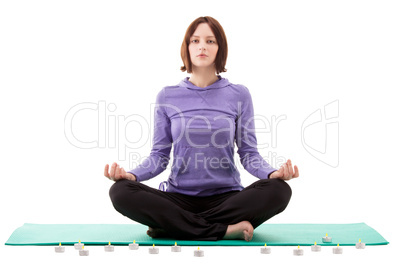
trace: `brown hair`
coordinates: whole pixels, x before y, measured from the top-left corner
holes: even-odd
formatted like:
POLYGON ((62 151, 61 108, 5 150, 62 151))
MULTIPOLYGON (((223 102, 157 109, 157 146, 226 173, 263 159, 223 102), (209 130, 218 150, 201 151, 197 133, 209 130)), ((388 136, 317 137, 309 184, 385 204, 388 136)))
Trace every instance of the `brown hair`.
POLYGON ((190 42, 190 38, 195 31, 199 24, 203 23, 207 23, 211 29, 214 34, 217 41, 218 47, 217 54, 215 60, 215 67, 217 74, 228 71, 225 68, 228 52, 228 48, 226 36, 224 31, 222 27, 219 22, 215 19, 209 16, 203 16, 205 17, 200 17, 193 21, 189 26, 186 31, 184 39, 182 43, 181 50, 181 57, 184 65, 179 69, 183 72, 187 70, 187 73, 192 73, 192 65, 190 56, 188 48, 190 42))

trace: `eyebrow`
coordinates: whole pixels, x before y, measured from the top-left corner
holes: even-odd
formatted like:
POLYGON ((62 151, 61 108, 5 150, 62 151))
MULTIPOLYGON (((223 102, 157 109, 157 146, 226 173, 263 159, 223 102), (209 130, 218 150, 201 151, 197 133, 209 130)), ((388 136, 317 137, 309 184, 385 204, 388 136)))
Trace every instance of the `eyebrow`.
MULTIPOLYGON (((192 35, 194 36, 190 36, 193 37, 198 37, 200 36, 192 35)), ((206 37, 211 37, 215 38, 215 36, 208 36, 206 37)))

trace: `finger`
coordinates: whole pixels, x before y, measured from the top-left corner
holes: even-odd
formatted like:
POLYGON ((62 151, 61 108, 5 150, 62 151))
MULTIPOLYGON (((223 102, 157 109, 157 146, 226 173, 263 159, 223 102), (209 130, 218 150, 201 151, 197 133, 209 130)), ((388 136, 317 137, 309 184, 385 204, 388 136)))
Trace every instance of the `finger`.
POLYGON ((111 167, 110 174, 110 176, 113 180, 115 178, 116 168, 117 164, 115 163, 113 163, 111 167))
POLYGON ((292 163, 290 159, 289 158, 288 166, 289 170, 289 174, 290 180, 292 178, 294 174, 293 169, 292 163))
POLYGON ((127 174, 123 167, 121 169, 121 174, 122 178, 126 178, 127 176, 127 174))
POLYGON ((109 168, 109 166, 107 163, 104 170, 104 176, 108 178, 110 178, 110 176, 108 172, 109 168))
POLYGON ((299 177, 299 170, 297 166, 295 164, 294 169, 295 167, 295 173, 294 178, 299 177))
POLYGON ((287 163, 284 164, 284 168, 283 172, 284 170, 284 176, 283 174, 284 179, 287 179, 289 175, 287 163))
POLYGON ((281 174, 282 173, 280 178, 282 179, 286 179, 286 168, 287 167, 283 166, 282 170, 281 174))
POLYGON ((116 179, 120 179, 120 174, 121 174, 119 165, 117 165, 115 171, 115 177, 116 179))
POLYGON ((119 167, 119 176, 120 180, 122 178, 124 178, 125 174, 125 172, 122 166, 120 169, 119 167))
POLYGON ((293 172, 292 161, 291 163, 290 158, 287 163, 288 173, 288 174, 287 178, 290 179, 292 178, 293 172))

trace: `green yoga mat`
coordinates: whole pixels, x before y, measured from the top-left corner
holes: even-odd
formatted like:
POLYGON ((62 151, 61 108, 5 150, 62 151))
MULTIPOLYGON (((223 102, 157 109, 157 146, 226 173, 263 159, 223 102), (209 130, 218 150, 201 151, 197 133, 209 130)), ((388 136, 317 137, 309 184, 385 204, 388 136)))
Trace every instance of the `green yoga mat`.
POLYGON ((17 228, 5 244, 10 245, 58 245, 60 242, 64 245, 72 245, 80 240, 83 243, 89 245, 104 245, 110 242, 114 245, 126 245, 134 241, 141 245, 173 245, 176 241, 179 245, 188 246, 260 246, 265 244, 273 246, 293 246, 297 245, 304 246, 312 245, 315 242, 320 245, 333 245, 352 246, 356 244, 359 239, 367 245, 384 245, 388 243, 378 232, 364 223, 348 224, 263 224, 254 230, 254 235, 252 241, 248 242, 241 240, 197 241, 188 240, 154 239, 145 234, 149 227, 139 224, 30 224, 26 223, 21 227, 17 228), (332 239, 332 243, 323 243, 322 238, 327 233, 332 239))

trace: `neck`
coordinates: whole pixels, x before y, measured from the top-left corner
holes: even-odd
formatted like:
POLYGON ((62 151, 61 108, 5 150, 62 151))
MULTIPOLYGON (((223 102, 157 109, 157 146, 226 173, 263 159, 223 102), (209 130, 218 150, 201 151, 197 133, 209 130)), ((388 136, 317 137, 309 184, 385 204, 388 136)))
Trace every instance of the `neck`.
POLYGON ((199 87, 203 88, 208 86, 212 84, 219 79, 215 73, 215 69, 195 68, 197 66, 193 66, 193 68, 191 76, 189 79, 190 82, 196 86, 199 87))

